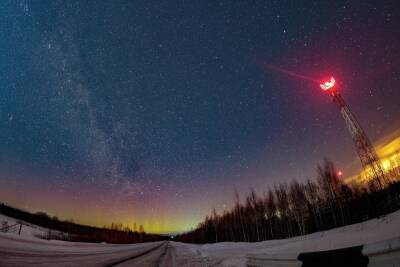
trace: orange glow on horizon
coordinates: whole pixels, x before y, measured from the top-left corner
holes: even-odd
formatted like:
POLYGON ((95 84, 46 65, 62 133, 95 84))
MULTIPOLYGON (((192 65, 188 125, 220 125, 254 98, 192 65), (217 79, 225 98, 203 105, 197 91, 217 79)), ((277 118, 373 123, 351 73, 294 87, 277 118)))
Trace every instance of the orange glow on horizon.
MULTIPOLYGON (((400 128, 398 130, 389 135, 386 136, 379 141, 375 146, 378 156, 380 159, 380 164, 385 174, 389 174, 395 172, 400 173, 400 128)), ((368 170, 360 170, 358 174, 346 178, 346 182, 350 184, 366 184, 373 178, 372 171, 367 169, 368 170)))

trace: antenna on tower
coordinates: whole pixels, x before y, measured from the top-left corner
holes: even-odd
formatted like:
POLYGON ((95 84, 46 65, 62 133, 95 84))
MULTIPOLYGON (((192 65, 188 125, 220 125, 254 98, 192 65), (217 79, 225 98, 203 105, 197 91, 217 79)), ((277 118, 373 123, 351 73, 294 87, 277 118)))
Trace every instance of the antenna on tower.
POLYGON ((380 164, 379 158, 372 144, 369 139, 344 100, 335 87, 336 83, 335 79, 332 76, 331 79, 325 82, 320 84, 321 89, 329 92, 334 102, 339 109, 344 119, 352 138, 362 165, 367 174, 370 169, 373 176, 378 185, 381 190, 384 186, 382 181, 385 177, 383 170, 380 164))

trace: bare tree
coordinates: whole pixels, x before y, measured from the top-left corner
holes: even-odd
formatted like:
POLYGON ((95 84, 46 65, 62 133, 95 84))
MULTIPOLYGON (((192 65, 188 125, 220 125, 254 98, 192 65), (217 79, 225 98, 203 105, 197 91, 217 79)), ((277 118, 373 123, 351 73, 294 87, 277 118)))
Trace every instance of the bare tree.
POLYGON ((274 233, 273 228, 274 222, 276 215, 277 208, 276 207, 275 198, 273 193, 271 189, 270 190, 269 188, 268 193, 265 199, 266 212, 266 216, 268 221, 269 227, 270 237, 272 238, 274 237, 274 233))
POLYGON ((210 217, 206 217, 204 222, 200 223, 198 228, 184 236, 193 242, 248 241, 257 241, 275 238, 284 238, 306 234, 316 231, 324 230, 341 225, 358 222, 400 209, 400 185, 399 176, 386 188, 382 190, 354 185, 350 187, 340 180, 333 163, 325 158, 323 164, 317 167, 317 181, 307 180, 304 184, 296 181, 291 182, 289 186, 285 183, 276 185, 260 198, 253 188, 245 199, 245 204, 240 203, 239 194, 235 189, 235 207, 230 211, 224 211, 223 215, 219 216, 214 209, 210 217), (351 212, 356 209, 357 213, 351 212))
POLYGON ((240 225, 241 230, 243 239, 241 240, 247 242, 248 240, 246 233, 245 224, 243 218, 243 210, 240 204, 239 194, 237 190, 235 188, 235 213, 240 225))
POLYGON ((306 183, 305 186, 305 196, 307 200, 308 206, 313 217, 317 231, 321 230, 322 226, 323 227, 320 210, 319 206, 321 201, 320 202, 320 197, 318 193, 318 187, 314 182, 309 179, 306 183))
POLYGON ((343 208, 340 202, 339 195, 340 188, 343 184, 339 178, 337 174, 337 170, 334 166, 333 162, 326 158, 325 157, 323 166, 319 165, 317 169, 318 175, 318 182, 323 195, 325 199, 325 203, 327 204, 329 209, 331 210, 333 219, 335 226, 338 226, 338 222, 335 209, 337 204, 338 204, 341 216, 342 224, 343 226, 344 224, 343 208))
POLYGON ((215 207, 212 212, 212 216, 211 218, 212 224, 215 234, 215 242, 218 242, 218 229, 219 221, 219 217, 216 212, 215 207))
POLYGON ((287 235, 290 237, 293 235, 290 212, 289 207, 289 201, 287 193, 287 184, 283 183, 285 184, 279 184, 278 186, 274 186, 274 188, 276 199, 278 213, 278 217, 284 222, 286 222, 287 235))
POLYGON ((290 209, 291 209, 298 227, 300 234, 301 235, 305 234, 306 231, 305 226, 305 220, 308 215, 307 202, 307 201, 304 190, 304 186, 295 180, 294 179, 290 185, 289 193, 289 197, 290 209))

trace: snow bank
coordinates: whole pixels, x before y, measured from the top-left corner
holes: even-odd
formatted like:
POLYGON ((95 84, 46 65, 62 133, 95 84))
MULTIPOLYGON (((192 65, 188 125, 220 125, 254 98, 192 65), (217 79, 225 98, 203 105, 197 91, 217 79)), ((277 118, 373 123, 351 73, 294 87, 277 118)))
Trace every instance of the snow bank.
POLYGON ((246 258, 246 254, 260 254, 280 258, 296 258, 299 253, 304 252, 327 250, 374 243, 395 238, 400 237, 400 210, 391 214, 364 222, 330 230, 288 239, 274 240, 252 243, 238 243, 226 242, 214 244, 199 245, 195 247, 191 247, 192 250, 198 250, 200 254, 207 258, 219 263, 223 266, 245 266, 246 258))
MULTIPOLYGON (((9 225, 20 224, 22 224, 21 231, 20 235, 23 237, 33 238, 37 238, 40 236, 46 236, 49 230, 49 229, 45 228, 32 224, 28 223, 24 221, 20 220, 0 214, 0 228, 2 227, 2 223, 5 222, 9 225)), ((14 234, 18 235, 18 231, 13 231, 9 233, 7 234, 14 234)), ((51 230, 55 233, 60 233, 57 231, 51 230)))

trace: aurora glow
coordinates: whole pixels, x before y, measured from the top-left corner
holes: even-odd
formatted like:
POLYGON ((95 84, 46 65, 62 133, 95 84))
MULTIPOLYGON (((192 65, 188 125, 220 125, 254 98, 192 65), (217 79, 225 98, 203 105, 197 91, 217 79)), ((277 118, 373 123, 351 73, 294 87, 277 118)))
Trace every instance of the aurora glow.
POLYGON ((184 231, 196 226, 214 207, 221 212, 233 204, 235 187, 243 196, 252 186, 261 194, 273 183, 315 177, 315 167, 326 156, 331 157, 346 177, 358 173, 360 166, 352 142, 339 113, 329 97, 310 81, 291 79, 276 72, 267 71, 256 62, 261 62, 310 77, 321 78, 333 76, 340 82, 340 90, 373 142, 391 135, 400 128, 400 91, 397 87, 400 75, 400 50, 398 5, 396 1, 354 3, 349 1, 259 1, 251 5, 245 1, 55 1, 4 0, 0 5, 0 201, 31 211, 41 211, 77 222, 101 226, 116 222, 130 226, 143 224, 146 231, 162 233, 184 231))

